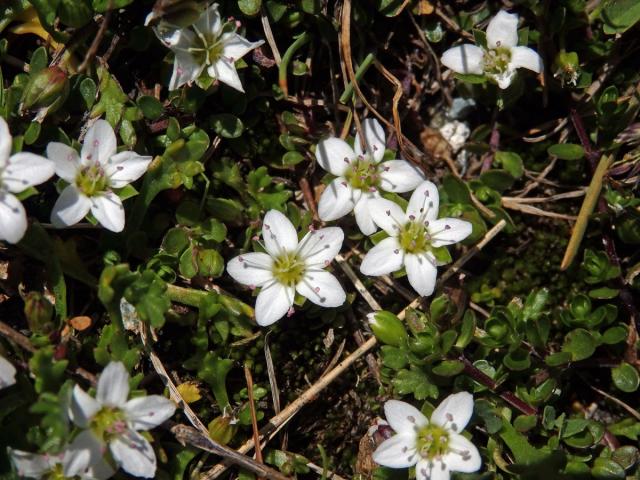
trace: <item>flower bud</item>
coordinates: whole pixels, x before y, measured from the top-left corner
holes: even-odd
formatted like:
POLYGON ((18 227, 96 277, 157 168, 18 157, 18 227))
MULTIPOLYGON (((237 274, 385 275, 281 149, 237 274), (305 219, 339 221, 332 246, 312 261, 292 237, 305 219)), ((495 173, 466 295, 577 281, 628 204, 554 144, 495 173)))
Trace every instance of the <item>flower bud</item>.
POLYGON ((396 315, 386 311, 379 311, 377 312, 373 312, 367 315, 370 326, 377 339, 383 343, 388 345, 399 346, 407 336, 406 330, 403 324, 396 315))
POLYGON ((215 441, 223 445, 228 444, 236 433, 237 427, 233 418, 229 416, 218 416, 209 423, 208 428, 210 437, 215 441))
POLYGON ((29 109, 48 108, 49 113, 53 112, 63 104, 69 93, 69 85, 68 78, 65 72, 57 66, 44 68, 36 73, 31 75, 23 96, 23 108, 29 109))
POLYGON ((53 311, 53 306, 45 296, 38 292, 29 292, 24 299, 25 304, 24 311, 30 330, 35 333, 42 334, 48 334, 55 329, 52 321, 53 311))

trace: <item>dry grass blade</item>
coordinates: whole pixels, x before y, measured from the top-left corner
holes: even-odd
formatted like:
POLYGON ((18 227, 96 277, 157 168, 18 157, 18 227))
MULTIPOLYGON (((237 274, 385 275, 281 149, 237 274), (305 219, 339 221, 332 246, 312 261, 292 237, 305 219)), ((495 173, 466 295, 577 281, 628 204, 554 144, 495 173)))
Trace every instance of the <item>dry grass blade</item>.
POLYGON ((380 305, 366 288, 355 272, 353 270, 342 254, 338 254, 335 258, 339 266, 351 281, 356 289, 362 296, 373 311, 382 309, 380 305))
POLYGON ((613 160, 613 156, 604 154, 601 158, 595 171, 587 191, 576 222, 573 228, 572 232, 564 257, 560 266, 561 270, 566 270, 572 263, 576 256, 586 230, 590 216, 594 210, 601 192, 603 182, 603 178, 613 160))
POLYGON ((174 425, 171 430, 177 440, 184 444, 188 444, 204 451, 217 455, 222 456, 259 476, 264 477, 270 480, 291 480, 290 478, 271 468, 257 462, 249 457, 245 456, 230 448, 219 444, 191 427, 184 425, 174 425))
POLYGON ((263 463, 262 453, 259 442, 259 435, 255 405, 253 389, 253 380, 250 369, 245 365, 244 370, 247 386, 247 391, 249 402, 251 416, 252 428, 255 446, 255 456, 258 463, 263 463))

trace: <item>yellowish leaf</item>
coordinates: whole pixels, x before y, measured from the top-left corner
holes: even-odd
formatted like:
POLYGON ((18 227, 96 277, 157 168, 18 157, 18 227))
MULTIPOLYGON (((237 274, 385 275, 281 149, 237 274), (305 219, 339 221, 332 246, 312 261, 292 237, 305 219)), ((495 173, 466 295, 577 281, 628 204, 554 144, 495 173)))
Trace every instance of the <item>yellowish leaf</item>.
POLYGON ((190 404, 195 402, 201 399, 201 395, 198 387, 196 382, 186 382, 177 386, 178 391, 186 403, 190 404))

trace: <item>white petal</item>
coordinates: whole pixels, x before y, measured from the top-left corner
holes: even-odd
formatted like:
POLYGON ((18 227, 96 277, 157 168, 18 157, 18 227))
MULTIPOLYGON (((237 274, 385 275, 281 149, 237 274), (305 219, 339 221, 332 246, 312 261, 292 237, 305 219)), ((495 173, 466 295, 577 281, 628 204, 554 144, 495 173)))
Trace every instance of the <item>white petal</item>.
POLYGON ((234 32, 229 32, 222 35, 222 41, 224 45, 223 56, 230 60, 233 63, 245 55, 250 51, 258 47, 264 43, 264 41, 251 42, 234 32))
POLYGON ((91 197, 91 212, 99 223, 105 228, 113 232, 120 232, 124 229, 125 223, 125 219, 124 208, 120 199, 114 192, 106 191, 99 195, 91 197))
POLYGON ((4 118, 0 117, 0 167, 3 167, 9 159, 12 149, 12 137, 9 131, 8 125, 4 118))
POLYGON ((78 172, 80 168, 80 158, 78 152, 74 149, 60 142, 50 142, 46 148, 47 156, 54 164, 56 175, 69 183, 74 183, 78 172))
POLYGON ((473 413, 474 403, 472 394, 465 392, 458 393, 449 395, 436 409, 432 414, 431 418, 431 422, 444 427, 457 433, 462 431, 468 423, 473 413))
POLYGON ((186 84, 195 81, 202 73, 204 69, 204 65, 198 64, 193 56, 188 51, 174 50, 175 55, 172 76, 169 83, 169 90, 173 91, 186 84))
POLYGON ((103 404, 108 406, 121 408, 126 404, 129 393, 129 375, 123 363, 121 362, 111 361, 104 369, 99 378, 96 391, 96 399, 103 404))
POLYGON ((438 215, 439 203, 439 195, 436 185, 429 181, 425 181, 420 184, 412 194, 409 203, 406 214, 408 217, 411 216, 429 221, 429 222, 436 219, 438 215))
POLYGON ((298 253, 301 258, 305 260, 305 264, 309 267, 324 268, 334 259, 341 249, 344 238, 344 233, 342 229, 338 227, 328 227, 309 232, 301 241, 298 247, 298 253))
POLYGON ((315 270, 317 271, 308 271, 305 275, 303 279, 296 287, 297 292, 315 304, 320 306, 329 308, 336 307, 343 305, 347 296, 336 277, 329 272, 315 270))
POLYGON ((2 184, 10 191, 16 193, 22 192, 29 187, 41 184, 53 176, 55 170, 53 162, 43 157, 27 152, 22 152, 12 155, 2 174, 2 184))
POLYGON ((461 241, 468 237, 472 232, 472 224, 467 221, 454 218, 443 218, 431 221, 427 229, 432 237, 432 245, 436 247, 450 245, 461 241))
POLYGON ((20 241, 27 229, 27 219, 25 210, 21 203, 13 194, 6 192, 0 190, 0 239, 5 240, 10 243, 14 244, 20 241))
POLYGON ((389 237, 381 241, 370 250, 369 250, 364 258, 360 267, 360 271, 365 275, 372 276, 377 276, 387 274, 401 269, 403 264, 404 255, 395 237, 389 237))
POLYGON ((444 457, 443 461, 451 471, 456 471, 466 473, 476 472, 480 469, 482 462, 478 449, 467 439, 463 436, 455 433, 450 433, 448 447, 453 450, 444 457))
POLYGON ((23 451, 8 448, 8 452, 15 467, 19 478, 42 478, 50 472, 51 468, 49 460, 46 455, 35 454, 23 451))
POLYGON ((102 407, 101 403, 92 397, 77 385, 75 385, 72 394, 71 400, 69 406, 69 417, 74 424, 82 428, 87 428, 90 421, 94 416, 102 407))
POLYGON ((356 158, 356 154, 349 144, 343 140, 335 137, 329 137, 319 142, 316 148, 315 155, 318 164, 325 170, 338 177, 343 176, 352 161, 356 158))
POLYGON ((416 466, 416 480, 450 480, 450 471, 447 465, 439 460, 429 461, 431 460, 421 459, 416 466))
POLYGON ((329 184, 322 193, 318 205, 318 214, 321 220, 326 221, 331 221, 336 220, 346 215, 353 210, 354 206, 353 197, 353 191, 351 187, 346 181, 344 177, 338 177, 329 184))
POLYGON ((475 74, 479 75, 483 73, 483 59, 484 53, 481 48, 470 44, 464 44, 449 49, 444 52, 441 59, 443 65, 457 73, 466 74, 475 74))
POLYGON ((221 17, 218 10, 218 3, 213 3, 206 9, 198 19, 193 26, 201 34, 212 34, 213 37, 218 37, 222 30, 222 24, 221 17))
POLYGON ((517 71, 511 68, 511 63, 508 68, 503 72, 499 74, 486 74, 497 83, 500 89, 507 89, 511 84, 516 75, 517 71))
MULTIPOLYGON (((384 155, 386 144, 386 139, 384 130, 380 123, 375 119, 370 118, 363 121, 361 125, 362 131, 367 144, 367 152, 375 162, 381 161, 384 155)), ((361 155, 365 154, 365 150, 362 148, 359 133, 355 136, 354 148, 356 155, 361 155)))
POLYGON ((384 404, 385 418, 394 431, 401 435, 409 436, 414 435, 415 437, 416 428, 419 429, 429 423, 428 420, 420 410, 408 403, 396 400, 389 400, 384 404))
POLYGON ((486 34, 487 36, 487 43, 489 48, 496 48, 497 46, 506 47, 513 47, 517 45, 518 41, 518 35, 517 31, 518 23, 518 15, 509 13, 502 9, 490 22, 487 28, 486 34))
POLYGON ((95 436, 91 430, 83 430, 66 448, 62 462, 64 467, 64 471, 65 477, 71 478, 82 474, 94 464, 98 462, 102 459, 104 448, 104 444, 95 436))
POLYGON ((298 242, 298 236, 295 228, 289 219, 283 214, 276 210, 271 210, 264 216, 262 234, 267 252, 272 256, 276 256, 284 252, 293 252, 297 248, 298 242))
POLYGON ((543 62, 541 56, 534 50, 530 48, 522 46, 511 48, 511 60, 509 65, 509 69, 526 68, 535 72, 538 73, 542 72, 543 68, 543 62))
POLYGON ((151 396, 140 397, 129 400, 123 407, 125 413, 130 427, 135 430, 149 430, 163 423, 175 413, 176 407, 172 401, 160 395, 149 395, 151 396))
POLYGON ((149 156, 142 156, 132 151, 125 151, 114 155, 108 161, 105 170, 109 178, 109 183, 112 188, 121 188, 140 178, 146 171, 153 157, 149 156))
POLYGON ((259 253, 245 253, 230 260, 227 265, 227 271, 232 278, 240 283, 248 286, 261 287, 265 284, 273 279, 272 266, 273 268, 273 261, 272 257, 265 253, 257 252, 259 253))
POLYGON ((241 92, 244 92, 244 90, 236 69, 234 62, 222 58, 208 68, 208 72, 211 77, 217 79, 219 82, 224 83, 241 92))
POLYGON ((87 470, 81 476, 81 480, 107 480, 113 476, 116 473, 113 467, 103 458, 99 458, 96 462, 89 466, 87 470))
POLYGON ((431 254, 422 254, 418 255, 412 254, 406 254, 404 262, 409 282, 416 292, 422 296, 428 296, 432 294, 435 288, 437 274, 436 261, 431 254))
POLYGON ((255 315, 257 324, 261 326, 268 326, 274 323, 285 315, 289 310, 293 304, 295 293, 294 287, 285 286, 275 281, 271 284, 263 288, 257 298, 255 308, 255 315))
POLYGON ((398 434, 382 442, 372 454, 372 458, 377 464, 391 468, 406 468, 415 465, 419 457, 416 451, 416 446, 415 435, 402 435, 398 434))
POLYGON ((84 218, 91 208, 91 201, 73 185, 69 185, 64 189, 54 205, 51 215, 51 221, 54 226, 58 228, 74 225, 84 218))
POLYGON ((386 191, 400 193, 408 192, 413 190, 425 180, 423 174, 418 168, 407 161, 403 160, 393 160, 384 162, 380 166, 381 188, 386 191))
POLYGON ((380 198, 379 194, 374 194, 357 191, 362 193, 360 199, 355 204, 354 209, 354 213, 356 220, 356 222, 361 232, 366 235, 371 235, 377 231, 377 227, 372 216, 370 203, 372 200, 376 200, 380 198))
POLYGON ((405 212, 402 211, 401 207, 394 202, 384 199, 369 200, 369 210, 375 224, 391 236, 397 236, 399 230, 406 222, 405 212))
POLYGON ((16 379, 15 381, 16 370, 14 366, 7 360, 4 357, 0 356, 0 389, 8 387, 16 383, 16 379))
POLYGON ((117 146, 117 142, 114 130, 106 120, 99 119, 88 130, 83 143, 81 151, 81 157, 83 164, 90 162, 97 162, 104 165, 110 157, 116 153, 117 146))
POLYGON ((129 430, 124 434, 116 438, 110 442, 109 447, 114 459, 121 467, 126 472, 136 477, 151 478, 155 476, 156 468, 156 458, 153 449, 147 440, 135 431, 129 430))

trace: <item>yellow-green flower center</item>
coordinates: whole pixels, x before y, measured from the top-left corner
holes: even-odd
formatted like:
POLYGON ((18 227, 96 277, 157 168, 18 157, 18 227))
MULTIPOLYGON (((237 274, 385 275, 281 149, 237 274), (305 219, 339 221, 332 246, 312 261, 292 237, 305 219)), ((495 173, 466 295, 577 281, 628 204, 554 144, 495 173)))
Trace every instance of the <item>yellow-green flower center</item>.
POLYGON ((196 62, 201 65, 212 65, 222 58, 224 50, 224 44, 221 40, 221 37, 208 32, 202 32, 196 31, 196 41, 194 45, 188 49, 196 62))
POLYGON ((303 279, 306 269, 306 263, 294 252, 285 252, 274 258, 272 272, 275 279, 280 283, 289 286, 295 286, 303 279))
POLYGON ((449 452, 449 432, 444 428, 434 424, 428 424, 420 429, 417 433, 416 444, 416 448, 419 455, 425 459, 435 459, 443 456, 449 452))
POLYGON ((431 237, 425 224, 419 221, 414 220, 408 222, 401 227, 398 236, 398 241, 403 251, 412 254, 424 253, 431 250, 431 237))
POLYGON ((483 58, 483 70, 488 74, 498 75, 504 73, 508 70, 508 66, 511 60, 511 49, 504 47, 498 46, 494 49, 485 50, 483 58))
POLYGON ((370 160, 368 156, 363 156, 361 155, 356 158, 349 166, 344 176, 352 187, 352 188, 367 191, 373 191, 378 189, 380 184, 380 176, 378 164, 370 160))
POLYGON ((46 480, 65 480, 69 477, 65 477, 62 464, 58 463, 49 472, 45 475, 46 480))
POLYGON ((126 418, 122 410, 112 407, 105 407, 98 411, 91 421, 90 428, 98 438, 102 439, 107 442, 111 439, 124 433, 127 429, 126 418))
POLYGON ((84 167, 77 173, 76 180, 76 184, 80 191, 89 197, 96 195, 105 191, 109 185, 109 180, 102 166, 98 162, 91 165, 84 167))

